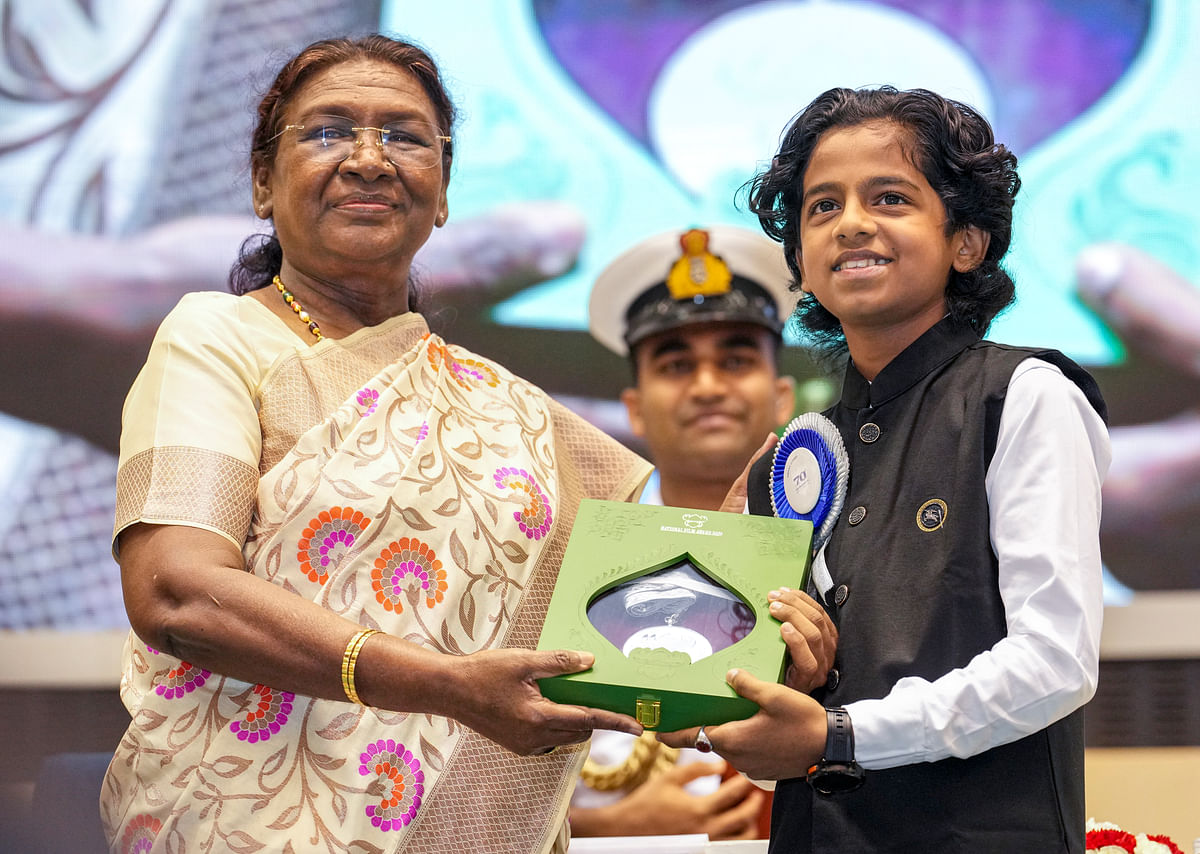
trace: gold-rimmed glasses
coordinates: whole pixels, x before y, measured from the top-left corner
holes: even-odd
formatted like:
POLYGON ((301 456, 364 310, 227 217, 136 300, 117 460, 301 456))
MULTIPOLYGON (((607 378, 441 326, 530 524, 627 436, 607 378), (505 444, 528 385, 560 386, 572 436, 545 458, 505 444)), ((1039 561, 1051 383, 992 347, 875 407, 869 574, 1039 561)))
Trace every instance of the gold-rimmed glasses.
POLYGON ((384 157, 398 168, 429 168, 439 164, 445 145, 451 141, 451 137, 441 134, 437 125, 419 120, 400 120, 378 127, 355 125, 352 119, 330 115, 316 115, 306 118, 302 123, 286 125, 280 135, 293 133, 298 149, 313 161, 326 164, 339 163, 347 158, 364 143, 364 134, 374 132, 374 140, 384 157))

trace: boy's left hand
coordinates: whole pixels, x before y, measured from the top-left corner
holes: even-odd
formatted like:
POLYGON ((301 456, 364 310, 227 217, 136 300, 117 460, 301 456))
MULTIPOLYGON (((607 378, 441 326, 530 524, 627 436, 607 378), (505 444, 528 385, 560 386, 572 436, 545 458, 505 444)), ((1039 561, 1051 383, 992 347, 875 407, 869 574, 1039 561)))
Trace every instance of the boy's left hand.
POLYGON ((830 672, 834 665, 838 641, 837 628, 826 612, 815 600, 805 593, 782 587, 768 593, 770 615, 781 622, 781 635, 788 649, 790 661, 785 678, 785 685, 799 691, 808 693, 826 684, 830 672))
MULTIPOLYGON (((760 709, 752 718, 704 728, 713 750, 737 769, 752 779, 777 780, 804 776, 809 768, 821 758, 825 747, 827 731, 825 707, 808 695, 779 684, 762 681, 745 671, 734 669, 727 674, 726 681, 741 696, 758 704, 760 709)), ((695 747, 699 726, 657 735, 657 740, 669 746, 678 748, 695 747)))

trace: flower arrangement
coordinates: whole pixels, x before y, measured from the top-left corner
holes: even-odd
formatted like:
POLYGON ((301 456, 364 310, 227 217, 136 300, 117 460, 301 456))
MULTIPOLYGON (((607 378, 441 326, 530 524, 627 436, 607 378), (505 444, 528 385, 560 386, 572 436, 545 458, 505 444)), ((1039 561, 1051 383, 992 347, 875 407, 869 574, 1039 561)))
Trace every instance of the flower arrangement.
POLYGON ((1118 825, 1108 822, 1097 822, 1093 819, 1088 819, 1086 826, 1086 851, 1101 854, 1120 854, 1124 852, 1131 854, 1183 854, 1182 850, 1169 838, 1163 835, 1132 834, 1121 829, 1118 825))

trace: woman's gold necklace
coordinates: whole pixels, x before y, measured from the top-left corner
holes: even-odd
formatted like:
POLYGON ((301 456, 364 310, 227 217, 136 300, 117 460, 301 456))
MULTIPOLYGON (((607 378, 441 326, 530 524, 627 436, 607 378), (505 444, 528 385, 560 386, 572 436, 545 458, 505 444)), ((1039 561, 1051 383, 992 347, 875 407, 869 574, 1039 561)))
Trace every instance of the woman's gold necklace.
POLYGON ((296 314, 303 323, 307 324, 308 329, 315 337, 319 341, 323 340, 323 335, 318 324, 293 296, 284 286, 279 275, 274 275, 273 283, 280 293, 284 301, 296 314))

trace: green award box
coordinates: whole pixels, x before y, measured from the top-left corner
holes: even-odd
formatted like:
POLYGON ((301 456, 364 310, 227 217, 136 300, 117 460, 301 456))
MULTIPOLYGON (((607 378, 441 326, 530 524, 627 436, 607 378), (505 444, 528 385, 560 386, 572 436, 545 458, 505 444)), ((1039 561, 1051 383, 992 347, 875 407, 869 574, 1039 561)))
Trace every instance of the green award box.
POLYGON ((595 653, 594 667, 584 672, 539 679, 542 695, 559 702, 617 711, 636 717, 645 728, 667 731, 746 718, 757 712, 757 704, 738 696, 725 682, 725 673, 734 666, 767 681, 781 681, 787 656, 778 621, 769 615, 767 593, 782 586, 803 591, 808 578, 813 527, 808 521, 586 499, 581 503, 551 600, 538 649, 577 649, 595 653))

